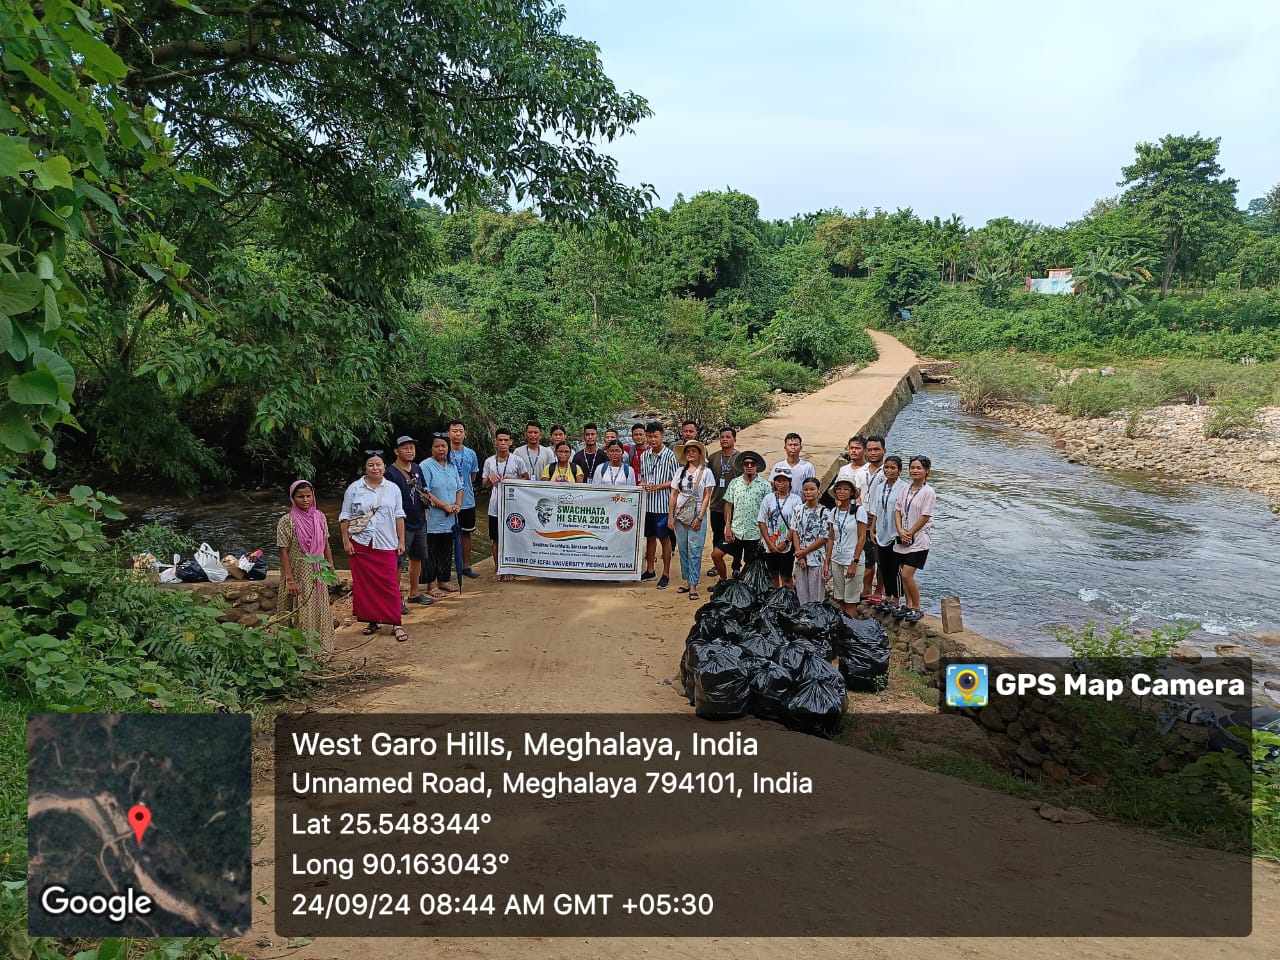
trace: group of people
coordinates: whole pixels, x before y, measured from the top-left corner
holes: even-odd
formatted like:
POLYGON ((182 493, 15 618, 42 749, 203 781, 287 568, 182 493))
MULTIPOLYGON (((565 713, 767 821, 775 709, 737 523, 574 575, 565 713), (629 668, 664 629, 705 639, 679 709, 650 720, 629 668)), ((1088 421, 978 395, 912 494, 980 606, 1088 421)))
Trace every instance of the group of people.
MULTIPOLYGON (((354 615, 370 636, 388 624, 398 641, 408 640, 401 621, 410 604, 429 605, 453 592, 452 563, 457 539, 461 538, 461 576, 476 577, 468 562, 476 520, 476 476, 489 492, 488 533, 496 548, 500 540, 497 489, 506 481, 521 480, 641 487, 645 494, 645 558, 641 581, 657 580, 658 590, 670 586, 672 555, 678 551, 682 583, 676 591, 698 601, 707 526, 712 534, 712 566, 705 575, 725 578, 760 556, 777 586, 793 586, 802 602, 822 601, 830 584, 832 598, 850 613, 862 602, 914 623, 922 617, 917 576, 927 560, 936 494, 928 479, 932 464, 927 456, 910 457, 904 478, 902 457, 886 454, 883 436, 849 438, 848 460, 824 492, 812 462, 802 459, 803 439, 793 432, 784 438, 785 457, 768 468, 760 453, 737 450, 737 430, 727 426, 718 431, 719 448, 709 454, 694 420, 682 423, 679 442, 668 448, 662 423, 634 423, 628 443, 614 430, 586 424, 580 449, 574 450, 562 425, 552 425, 545 445, 541 423, 526 423, 523 445, 513 448, 512 432, 500 428, 494 435, 495 453, 481 464, 467 443, 465 426, 455 419, 445 432, 432 435, 429 459, 416 463, 417 442, 412 436, 398 436, 391 459, 381 450, 365 450, 362 475, 346 488, 338 520, 344 547, 351 561, 354 615), (409 576, 404 598, 399 583, 402 570, 409 576)), ((281 518, 277 531, 287 595, 299 610, 299 626, 316 631, 327 650, 334 640, 327 593, 317 578, 321 558, 333 564, 327 529, 310 482, 299 480, 290 488, 291 510, 281 518)))

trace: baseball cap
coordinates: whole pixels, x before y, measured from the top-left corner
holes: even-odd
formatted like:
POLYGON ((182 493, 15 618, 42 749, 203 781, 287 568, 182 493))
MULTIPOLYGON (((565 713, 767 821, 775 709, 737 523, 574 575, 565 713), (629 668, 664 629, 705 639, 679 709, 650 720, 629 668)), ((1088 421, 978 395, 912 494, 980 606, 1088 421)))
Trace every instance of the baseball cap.
POLYGON ((396 438, 395 446, 398 447, 407 443, 412 443, 416 444, 417 441, 412 437, 407 435, 403 435, 396 438))
POLYGON ((791 468, 782 465, 778 465, 771 471, 770 480, 771 482, 781 476, 785 477, 790 481, 792 478, 792 473, 791 468))

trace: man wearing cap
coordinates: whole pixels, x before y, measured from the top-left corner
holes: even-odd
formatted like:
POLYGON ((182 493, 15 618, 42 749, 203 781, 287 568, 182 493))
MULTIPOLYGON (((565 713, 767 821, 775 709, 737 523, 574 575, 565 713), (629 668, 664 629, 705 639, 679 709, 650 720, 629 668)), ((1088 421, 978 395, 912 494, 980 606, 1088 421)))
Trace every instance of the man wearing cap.
POLYGON ((790 469, 784 464, 778 464, 771 471, 772 492, 763 498, 757 520, 764 552, 765 563, 775 586, 794 586, 793 573, 795 560, 789 520, 802 502, 800 498, 791 492, 792 478, 790 469))
MULTIPOLYGON (((715 480, 709 514, 711 527, 714 564, 717 550, 723 558, 726 526, 724 499, 729 483, 741 473, 740 458, 736 450, 736 430, 728 425, 719 430, 720 449, 708 457, 708 466, 715 480)), ((720 575, 722 562, 707 572, 707 576, 720 575)))
MULTIPOLYGON (((403 435, 396 438, 395 460, 385 474, 400 490, 404 510, 405 550, 401 558, 402 566, 407 561, 408 576, 408 603, 426 606, 434 602, 433 598, 422 593, 419 581, 423 565, 427 559, 426 509, 422 501, 426 485, 422 469, 414 460, 416 453, 416 440, 411 436, 403 435)), ((402 603, 402 613, 408 613, 408 606, 402 603)))
POLYGON ((724 492, 724 543, 713 551, 713 562, 720 578, 724 580, 727 576, 724 558, 727 553, 733 560, 733 573, 737 575, 743 563, 753 560, 760 544, 760 530, 758 518, 763 500, 770 493, 769 484, 758 472, 766 466, 763 457, 754 451, 748 451, 737 456, 742 475, 732 479, 724 492))

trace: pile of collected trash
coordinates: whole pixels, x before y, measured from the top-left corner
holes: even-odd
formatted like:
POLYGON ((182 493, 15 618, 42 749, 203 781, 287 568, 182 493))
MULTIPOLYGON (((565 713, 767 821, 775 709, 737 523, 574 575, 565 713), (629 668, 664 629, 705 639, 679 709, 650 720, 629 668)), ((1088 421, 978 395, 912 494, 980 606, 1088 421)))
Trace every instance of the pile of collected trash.
POLYGON ((830 737, 836 730, 847 707, 847 692, 882 690, 887 683, 890 648, 887 632, 879 621, 854 619, 829 602, 800 604, 793 588, 774 588, 762 562, 750 563, 739 577, 718 584, 708 601, 695 613, 695 624, 687 638, 680 671, 686 697, 703 719, 731 719, 750 714, 800 730, 830 737))
POLYGON ((230 554, 220 558, 215 550, 207 543, 203 543, 192 558, 183 559, 180 554, 174 554, 172 565, 164 565, 151 554, 141 554, 133 557, 134 576, 140 580, 148 580, 154 583, 201 582, 221 582, 230 579, 266 580, 268 569, 264 551, 260 549, 238 558, 230 554))

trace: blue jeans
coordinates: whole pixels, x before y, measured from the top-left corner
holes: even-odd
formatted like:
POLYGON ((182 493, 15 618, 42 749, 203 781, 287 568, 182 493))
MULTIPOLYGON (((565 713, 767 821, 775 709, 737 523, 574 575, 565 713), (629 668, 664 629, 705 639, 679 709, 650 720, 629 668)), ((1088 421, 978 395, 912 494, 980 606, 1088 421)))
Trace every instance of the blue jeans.
POLYGON ((675 521, 675 533, 679 554, 679 560, 682 576, 693 587, 697 586, 700 579, 706 527, 704 523, 697 531, 691 526, 675 521))

